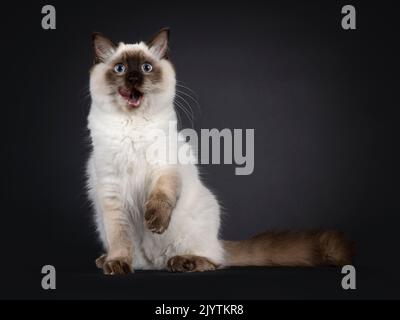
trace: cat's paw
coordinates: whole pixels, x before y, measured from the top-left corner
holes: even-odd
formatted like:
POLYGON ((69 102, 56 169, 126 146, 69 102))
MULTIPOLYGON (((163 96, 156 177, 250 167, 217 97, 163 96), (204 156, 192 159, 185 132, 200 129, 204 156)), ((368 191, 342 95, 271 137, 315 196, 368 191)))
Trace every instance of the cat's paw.
MULTIPOLYGON (((132 262, 127 258, 120 257, 118 258, 110 258, 112 259, 105 258, 103 261, 102 267, 104 274, 108 275, 112 275, 125 274, 133 273, 132 264, 132 262)), ((101 257, 96 260, 96 266, 97 264, 97 260, 101 259, 103 257, 101 257)))
POLYGON ((146 205, 146 209, 144 217, 145 219, 145 223, 148 229, 153 232, 158 234, 162 234, 168 227, 170 220, 172 211, 172 207, 169 202, 162 199, 156 198, 150 198, 146 205))
POLYGON ((172 257, 168 260, 167 265, 168 270, 172 272, 201 272, 215 270, 218 266, 212 262, 208 259, 204 257, 192 255, 180 255, 172 257))
POLYGON ((105 254, 103 254, 95 260, 95 265, 96 263, 97 268, 102 269, 103 269, 103 266, 105 261, 107 257, 107 255, 105 254))

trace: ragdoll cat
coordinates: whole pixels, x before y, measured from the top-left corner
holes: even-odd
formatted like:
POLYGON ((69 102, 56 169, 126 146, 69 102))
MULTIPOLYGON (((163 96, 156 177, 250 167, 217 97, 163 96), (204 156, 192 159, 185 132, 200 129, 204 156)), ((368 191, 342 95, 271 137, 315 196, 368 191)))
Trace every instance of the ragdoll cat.
POLYGON ((94 63, 90 73, 90 90, 92 101, 88 122, 93 150, 87 164, 88 194, 94 208, 98 232, 106 252, 96 260, 96 264, 106 274, 132 273, 134 269, 165 269, 175 272, 203 271, 232 266, 298 266, 343 265, 351 262, 351 244, 339 233, 334 231, 265 233, 243 241, 224 241, 219 239, 220 219, 220 207, 214 194, 204 185, 194 164, 171 163, 158 161, 156 153, 149 158, 146 151, 153 142, 152 132, 156 129, 170 135, 169 122, 177 120, 174 103, 176 81, 174 68, 168 57, 169 29, 162 29, 150 41, 133 44, 115 43, 98 33, 93 35, 94 63))

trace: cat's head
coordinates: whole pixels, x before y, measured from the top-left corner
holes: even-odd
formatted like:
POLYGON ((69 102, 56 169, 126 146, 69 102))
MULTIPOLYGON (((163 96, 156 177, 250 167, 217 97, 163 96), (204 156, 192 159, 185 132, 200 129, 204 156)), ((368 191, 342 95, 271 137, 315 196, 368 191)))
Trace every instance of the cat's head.
POLYGON ((121 43, 117 44, 103 35, 97 33, 93 33, 94 65, 91 71, 90 82, 90 89, 92 98, 100 107, 105 108, 109 111, 119 111, 131 113, 150 108, 155 109, 172 104, 175 93, 175 74, 174 69, 168 58, 169 29, 163 28, 150 41, 131 44, 121 43))

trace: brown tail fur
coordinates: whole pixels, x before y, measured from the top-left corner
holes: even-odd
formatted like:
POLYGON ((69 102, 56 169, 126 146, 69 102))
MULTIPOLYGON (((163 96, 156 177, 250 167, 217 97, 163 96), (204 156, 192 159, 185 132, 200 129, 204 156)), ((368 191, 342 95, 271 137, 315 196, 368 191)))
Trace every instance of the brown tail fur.
POLYGON ((303 232, 268 232, 257 235, 249 239, 241 241, 223 241, 224 248, 226 252, 225 266, 321 266, 325 265, 340 266, 351 264, 354 250, 354 245, 341 233, 337 231, 307 231, 303 232))

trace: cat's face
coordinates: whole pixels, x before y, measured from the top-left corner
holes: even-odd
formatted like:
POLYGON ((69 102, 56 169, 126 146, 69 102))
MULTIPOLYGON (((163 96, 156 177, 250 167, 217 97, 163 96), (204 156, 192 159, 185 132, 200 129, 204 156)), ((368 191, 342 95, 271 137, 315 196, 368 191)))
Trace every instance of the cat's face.
POLYGON ((95 64, 91 72, 90 90, 93 100, 98 102, 110 111, 134 112, 140 109, 162 107, 162 105, 171 104, 175 93, 175 73, 173 68, 167 57, 169 31, 163 28, 152 40, 147 43, 142 42, 135 44, 126 44, 122 43, 116 44, 104 36, 97 33, 93 35, 93 45, 95 56, 95 64))

